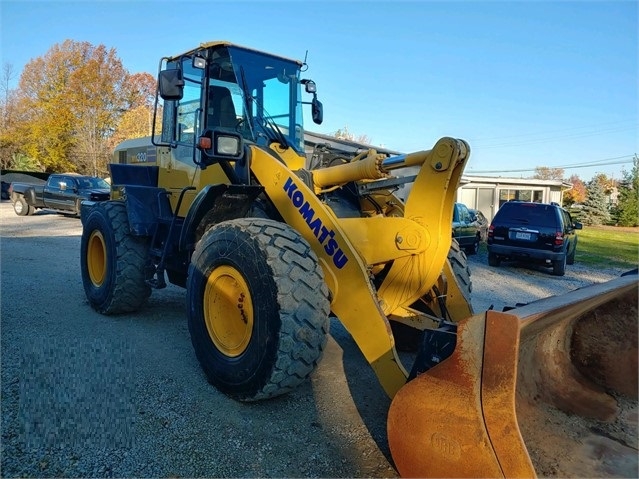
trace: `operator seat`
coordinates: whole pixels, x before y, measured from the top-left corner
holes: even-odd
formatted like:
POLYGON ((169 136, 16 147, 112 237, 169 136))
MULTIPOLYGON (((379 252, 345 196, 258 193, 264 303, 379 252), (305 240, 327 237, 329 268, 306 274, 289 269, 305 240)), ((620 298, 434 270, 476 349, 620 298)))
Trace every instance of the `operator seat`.
POLYGON ((209 89, 208 108, 207 117, 208 122, 207 127, 212 128, 222 127, 227 128, 234 128, 237 124, 237 118, 231 94, 228 88, 217 86, 211 86, 209 89))

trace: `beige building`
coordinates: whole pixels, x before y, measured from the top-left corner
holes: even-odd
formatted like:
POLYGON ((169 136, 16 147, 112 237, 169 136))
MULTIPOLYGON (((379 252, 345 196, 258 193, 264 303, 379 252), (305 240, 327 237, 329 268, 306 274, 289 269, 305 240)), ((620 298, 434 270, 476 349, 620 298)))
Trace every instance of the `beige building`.
POLYGON ((572 188, 572 184, 558 180, 548 180, 498 177, 462 176, 461 186, 457 189, 457 201, 466 204, 469 208, 481 210, 488 220, 492 219, 501 205, 510 200, 517 200, 547 203, 554 202, 562 205, 563 192, 572 188))

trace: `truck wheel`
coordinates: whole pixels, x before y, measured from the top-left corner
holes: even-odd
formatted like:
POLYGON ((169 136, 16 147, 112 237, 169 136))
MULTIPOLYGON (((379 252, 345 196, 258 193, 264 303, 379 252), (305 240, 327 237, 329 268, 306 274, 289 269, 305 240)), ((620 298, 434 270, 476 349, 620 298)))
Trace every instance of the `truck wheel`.
POLYGON ((13 204, 14 212, 19 216, 26 216, 32 214, 30 205, 28 204, 23 196, 17 196, 13 204))
POLYGON ((474 255, 478 253, 480 245, 480 237, 476 236, 472 245, 466 249, 466 253, 470 255, 474 255))
POLYGON ((81 237, 81 267, 84 290, 91 306, 97 311, 103 314, 113 314, 137 311, 151 294, 151 288, 145 283, 145 274, 149 245, 146 238, 137 237, 130 234, 126 206, 122 201, 105 201, 94 206, 87 217, 81 237))
POLYGON ((192 257, 187 282, 188 322, 192 343, 197 357, 210 383, 226 394, 240 401, 254 401, 273 397, 290 391, 307 378, 319 362, 325 348, 329 326, 330 301, 322 270, 312 249, 300 234, 285 224, 266 219, 244 218, 220 223, 207 231, 198 244, 192 257))

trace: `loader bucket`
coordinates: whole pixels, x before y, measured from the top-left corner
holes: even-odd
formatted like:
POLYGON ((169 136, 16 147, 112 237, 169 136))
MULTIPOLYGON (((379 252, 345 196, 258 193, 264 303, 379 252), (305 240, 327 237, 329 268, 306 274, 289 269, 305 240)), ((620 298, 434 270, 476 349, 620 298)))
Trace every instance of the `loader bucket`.
POLYGON ((456 349, 448 358, 402 387, 392 401, 388 416, 388 438, 392 457, 402 477, 639 477, 637 462, 637 275, 633 274, 573 291, 564 295, 546 298, 506 312, 489 311, 471 317, 458 324, 456 349))

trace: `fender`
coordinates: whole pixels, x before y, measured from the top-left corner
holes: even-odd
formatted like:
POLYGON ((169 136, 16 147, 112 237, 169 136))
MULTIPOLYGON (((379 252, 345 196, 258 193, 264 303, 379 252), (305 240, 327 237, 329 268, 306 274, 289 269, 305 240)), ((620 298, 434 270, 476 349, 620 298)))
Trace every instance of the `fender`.
POLYGON ((205 186, 196 196, 185 218, 179 241, 179 251, 192 251, 197 241, 197 229, 206 217, 207 223, 217 223, 232 219, 244 217, 253 202, 264 190, 260 185, 239 185, 218 184, 205 186))

